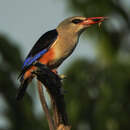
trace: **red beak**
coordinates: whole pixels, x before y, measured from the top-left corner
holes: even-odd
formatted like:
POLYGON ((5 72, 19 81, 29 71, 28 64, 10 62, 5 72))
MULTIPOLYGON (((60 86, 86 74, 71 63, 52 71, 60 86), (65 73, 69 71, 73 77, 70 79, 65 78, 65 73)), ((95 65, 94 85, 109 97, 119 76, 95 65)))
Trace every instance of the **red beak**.
POLYGON ((91 18, 87 18, 80 24, 86 25, 90 25, 98 23, 100 23, 105 20, 109 18, 107 17, 89 17, 91 18))

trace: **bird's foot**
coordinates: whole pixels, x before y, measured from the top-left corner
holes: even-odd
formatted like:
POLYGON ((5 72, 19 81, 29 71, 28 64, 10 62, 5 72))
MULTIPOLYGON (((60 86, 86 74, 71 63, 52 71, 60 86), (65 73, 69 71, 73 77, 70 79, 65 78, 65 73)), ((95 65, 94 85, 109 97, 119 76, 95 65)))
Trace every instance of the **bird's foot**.
POLYGON ((63 74, 62 74, 58 76, 62 79, 66 79, 67 76, 63 74))

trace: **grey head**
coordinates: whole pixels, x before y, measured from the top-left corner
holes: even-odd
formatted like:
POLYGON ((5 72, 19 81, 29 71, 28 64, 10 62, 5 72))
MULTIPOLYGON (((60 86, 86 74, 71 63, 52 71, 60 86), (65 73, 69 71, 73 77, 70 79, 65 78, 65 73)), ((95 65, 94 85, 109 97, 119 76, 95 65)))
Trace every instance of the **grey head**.
POLYGON ((78 34, 78 35, 82 33, 80 32, 82 32, 89 27, 94 24, 99 23, 105 20, 107 18, 105 17, 92 17, 88 18, 80 16, 73 16, 75 17, 71 17, 64 20, 59 24, 57 28, 58 32, 63 33, 74 34, 78 34))

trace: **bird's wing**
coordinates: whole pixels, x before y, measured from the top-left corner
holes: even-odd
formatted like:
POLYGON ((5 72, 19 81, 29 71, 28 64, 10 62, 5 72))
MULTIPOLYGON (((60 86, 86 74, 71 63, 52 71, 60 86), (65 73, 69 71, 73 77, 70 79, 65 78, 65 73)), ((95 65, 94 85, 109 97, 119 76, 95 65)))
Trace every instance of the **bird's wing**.
POLYGON ((42 35, 40 38, 33 47, 26 58, 22 67, 22 71, 19 77, 24 73, 25 73, 26 70, 37 60, 48 51, 48 50, 51 46, 52 44, 53 46, 54 41, 57 39, 58 33, 56 29, 49 31, 42 35))

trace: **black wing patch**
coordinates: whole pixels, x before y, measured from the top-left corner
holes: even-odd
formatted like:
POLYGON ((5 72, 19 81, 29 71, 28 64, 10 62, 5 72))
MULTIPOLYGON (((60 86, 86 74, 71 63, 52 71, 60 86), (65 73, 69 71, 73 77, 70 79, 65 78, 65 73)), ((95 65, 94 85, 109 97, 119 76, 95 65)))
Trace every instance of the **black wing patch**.
POLYGON ((56 29, 49 31, 42 35, 40 38, 33 47, 27 57, 27 58, 31 56, 32 57, 36 54, 44 49, 48 48, 48 46, 49 48, 52 43, 53 45, 53 43, 56 39, 58 35, 58 33, 56 29))
POLYGON ((23 65, 21 74, 18 76, 20 77, 24 74, 29 67, 47 51, 57 38, 58 34, 57 30, 55 29, 50 31, 49 31, 42 35, 40 38, 33 47, 26 58, 24 62, 24 65, 23 65))

